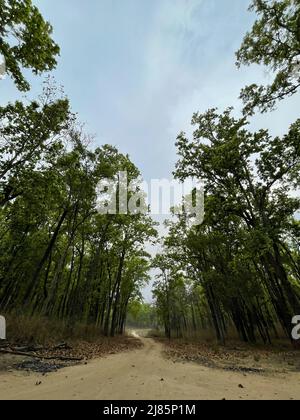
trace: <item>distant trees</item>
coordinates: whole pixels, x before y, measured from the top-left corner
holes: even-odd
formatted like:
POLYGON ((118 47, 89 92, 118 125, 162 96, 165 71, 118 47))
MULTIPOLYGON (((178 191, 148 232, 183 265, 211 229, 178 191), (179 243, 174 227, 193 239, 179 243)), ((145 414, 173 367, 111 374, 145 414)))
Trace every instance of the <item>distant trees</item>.
POLYGON ((187 294, 188 279, 184 277, 180 269, 179 260, 175 261, 175 255, 166 252, 164 255, 158 253, 153 262, 153 267, 159 270, 159 274, 157 276, 157 280, 154 284, 154 297, 156 301, 158 316, 162 323, 163 323, 166 337, 170 339, 172 336, 172 332, 176 334, 177 338, 181 336, 182 332, 188 328, 187 322, 186 321, 188 305, 188 292, 187 294))
POLYGON ((300 312, 300 224, 295 215, 300 208, 300 199, 290 193, 299 189, 300 159, 300 119, 295 122, 283 138, 271 137, 267 129, 252 133, 247 129, 248 117, 258 109, 264 112, 274 107, 278 100, 295 93, 300 85, 300 52, 299 35, 300 11, 298 1, 288 0, 284 1, 253 0, 251 8, 258 13, 259 19, 246 37, 238 54, 238 65, 255 63, 267 65, 277 73, 273 84, 267 87, 250 86, 244 89, 241 96, 245 104, 245 117, 235 119, 231 108, 222 113, 212 109, 202 114, 195 114, 191 123, 196 127, 191 141, 182 132, 177 140, 179 158, 174 175, 181 180, 191 177, 205 180, 205 221, 200 227, 192 226, 187 215, 177 215, 177 221, 169 224, 169 235, 165 238, 163 253, 156 258, 154 264, 160 271, 154 291, 158 312, 168 337, 194 331, 213 326, 218 341, 225 344, 229 327, 234 326, 241 339, 248 342, 254 342, 259 338, 266 343, 278 335, 278 322, 287 337, 291 337, 291 323, 294 316, 300 312))
POLYGON ((128 309, 127 322, 128 327, 134 328, 149 329, 155 328, 157 326, 157 322, 156 309, 154 305, 143 302, 142 296, 138 296, 130 302, 128 309))

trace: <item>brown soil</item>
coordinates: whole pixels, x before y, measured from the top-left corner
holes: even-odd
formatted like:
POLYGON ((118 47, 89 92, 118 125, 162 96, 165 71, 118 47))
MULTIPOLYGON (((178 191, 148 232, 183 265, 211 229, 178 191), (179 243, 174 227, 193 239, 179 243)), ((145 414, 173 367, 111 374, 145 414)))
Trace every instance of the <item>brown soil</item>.
POLYGON ((135 350, 107 356, 101 359, 92 360, 88 363, 70 367, 43 376, 35 373, 13 372, 2 374, 0 382, 0 399, 47 400, 59 399, 66 400, 92 399, 97 400, 201 400, 205 399, 214 400, 231 399, 235 400, 244 399, 257 400, 261 399, 272 400, 282 399, 287 400, 300 398, 300 374, 292 372, 270 376, 220 370, 193 363, 175 362, 163 356, 165 348, 162 343, 157 342, 150 338, 141 338, 144 346, 135 350))

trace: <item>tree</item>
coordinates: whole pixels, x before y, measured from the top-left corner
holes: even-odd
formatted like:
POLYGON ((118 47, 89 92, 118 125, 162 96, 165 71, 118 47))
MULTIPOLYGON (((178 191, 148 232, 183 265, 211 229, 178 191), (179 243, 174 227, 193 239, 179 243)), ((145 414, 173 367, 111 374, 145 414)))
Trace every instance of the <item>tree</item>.
MULTIPOLYGON (((43 96, 25 105, 19 101, 0 108, 0 310, 65 320, 73 327, 77 321, 95 325, 106 335, 123 334, 126 323, 128 304, 140 296, 140 290, 149 279, 150 257, 144 250, 145 243, 155 239, 157 234, 153 220, 145 214, 124 215, 120 214, 99 214, 97 205, 99 197, 98 182, 108 178, 117 181, 120 170, 128 173, 128 183, 139 177, 140 173, 128 156, 122 154, 114 147, 107 145, 95 149, 89 148, 90 139, 79 125, 70 110, 69 102, 49 81, 45 82, 43 96)), ((30 68, 36 75, 55 68, 59 48, 52 39, 52 27, 43 18, 31 0, 0 0, 0 52, 6 59, 7 72, 13 79, 19 89, 26 92, 30 87, 22 73, 22 68, 30 68)))
POLYGON ((134 328, 154 328, 157 326, 156 315, 156 309, 154 305, 143 302, 143 299, 133 298, 129 304, 128 310, 127 323, 128 326, 134 328))
POLYGON ((255 23, 252 29, 246 36, 239 51, 237 53, 237 63, 239 67, 242 65, 261 64, 269 68, 272 73, 275 73, 275 77, 272 83, 268 86, 259 86, 255 84, 248 86, 242 90, 241 97, 244 101, 245 105, 245 113, 253 114, 257 107, 263 112, 274 108, 277 102, 296 93, 300 86, 300 6, 298 0, 253 0, 250 9, 258 14, 259 18, 255 23))
POLYGON ((25 187, 28 180, 35 168, 40 167, 55 154, 58 153, 62 145, 61 141, 63 136, 63 132, 73 124, 73 117, 70 112, 69 105, 69 101, 65 98, 56 97, 55 89, 46 83, 44 93, 39 101, 32 101, 29 105, 25 105, 19 101, 0 108, 0 206, 4 205, 18 196, 23 193, 25 187))
POLYGON ((177 338, 182 337, 183 333, 187 328, 187 312, 188 308, 187 289, 188 285, 178 262, 178 256, 177 261, 174 254, 172 255, 166 247, 164 252, 155 257, 152 264, 154 268, 158 269, 159 273, 156 277, 156 281, 154 284, 153 294, 156 301, 158 316, 164 327, 166 337, 170 339, 172 338, 172 333, 175 333, 177 338))
POLYGON ((176 166, 176 175, 181 181, 192 176, 206 181, 206 213, 204 225, 196 227, 189 227, 187 215, 179 216, 179 221, 171 227, 169 235, 165 242, 168 258, 162 261, 178 273, 183 272, 187 282, 191 281, 204 291, 210 314, 210 318, 215 328, 217 337, 221 342, 225 341, 228 320, 231 319, 242 339, 255 342, 257 329, 265 342, 270 340, 269 331, 274 329, 277 317, 285 333, 289 336, 291 319, 300 309, 298 251, 290 246, 297 224, 293 216, 300 206, 300 200, 289 196, 290 188, 299 186, 300 152, 300 130, 299 121, 292 125, 284 139, 272 138, 265 129, 253 134, 246 130, 247 120, 233 118, 230 109, 219 115, 216 110, 211 110, 204 114, 195 114, 193 120, 195 127, 194 138, 190 142, 182 133, 178 138, 177 145, 180 158, 176 166))
POLYGON ((0 0, 0 53, 5 57, 6 63, 6 71, 13 79, 19 90, 26 91, 30 90, 30 85, 22 73, 22 68, 30 68, 36 75, 54 69, 57 63, 56 58, 60 51, 58 46, 51 37, 53 30, 51 25, 44 20, 37 7, 32 4, 32 0, 0 0))
POLYGON ((0 210, 0 309, 6 312, 15 311, 67 320, 72 326, 77 322, 97 325, 107 336, 124 333, 128 304, 140 294, 140 290, 148 280, 149 262, 150 257, 144 250, 144 244, 157 235, 154 222, 146 215, 98 214, 97 209, 97 186, 100 180, 108 177, 117 178, 119 171, 128 170, 128 182, 140 174, 128 156, 121 155, 115 148, 107 145, 92 151, 87 147, 84 132, 72 128, 64 131, 59 146, 44 154, 38 165, 31 165, 29 158, 24 158, 23 166, 27 176, 23 186, 22 193, 9 200, 0 210))

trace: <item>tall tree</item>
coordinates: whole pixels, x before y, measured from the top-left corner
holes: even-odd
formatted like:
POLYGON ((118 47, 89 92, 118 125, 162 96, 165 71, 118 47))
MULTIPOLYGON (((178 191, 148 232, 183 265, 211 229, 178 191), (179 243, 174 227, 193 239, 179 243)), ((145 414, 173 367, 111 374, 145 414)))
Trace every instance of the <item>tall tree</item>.
MULTIPOLYGON (((196 302, 202 302, 199 293, 203 290, 210 320, 220 341, 224 344, 229 321, 234 324, 241 338, 246 341, 255 341, 257 331, 264 341, 270 341, 270 330, 277 334, 275 326, 278 320, 287 336, 290 335, 291 319, 300 309, 299 251, 292 245, 297 223, 293 215, 300 207, 300 200, 290 196, 289 189, 299 186, 300 152, 300 128, 299 121, 292 125, 284 139, 272 138, 265 129, 253 134, 246 130, 247 119, 234 119, 230 109, 219 115, 215 109, 203 114, 194 114, 193 123, 196 127, 193 140, 188 140, 184 134, 179 135, 177 144, 180 158, 176 167, 176 176, 182 180, 192 176, 206 181, 206 213, 203 225, 196 227, 189 224, 188 215, 180 215, 177 223, 170 225, 169 236, 165 239, 166 254, 159 266, 166 284, 170 284, 169 279, 184 275, 186 287, 175 294, 180 302, 184 302, 183 296, 196 293, 196 302), (166 263, 169 268, 168 276, 164 275, 166 263), (194 290, 188 286, 191 280, 194 285, 194 290)), ((195 307, 188 303, 183 311, 192 322, 193 327, 198 324, 195 307)), ((170 288, 159 292, 167 299, 170 288)), ((160 304, 164 309, 169 307, 166 303, 160 304)), ((197 316, 204 316, 201 309, 197 316)), ((182 312, 177 308, 177 316, 182 312)), ((167 327, 167 335, 171 334, 167 327)))
POLYGON ((148 279, 149 263, 149 255, 144 252, 145 243, 156 236, 155 225, 147 215, 98 214, 97 209, 97 186, 100 180, 108 177, 117 179, 119 171, 128 170, 128 182, 140 173, 127 156, 122 155, 114 148, 107 145, 92 151, 87 147, 83 133, 72 129, 62 133, 64 141, 43 156, 43 161, 39 161, 39 165, 29 165, 26 169, 27 176, 22 193, 9 200, 0 210, 1 255, 0 260, 0 307, 2 311, 19 311, 56 318, 67 319, 71 323, 82 322, 96 324, 106 335, 114 335, 124 332, 128 306, 131 300, 139 294, 141 288, 148 279))
POLYGON ((251 85, 242 90, 241 98, 245 101, 245 113, 253 113, 257 108, 264 112, 275 107, 277 102, 296 93, 300 86, 300 5, 298 0, 253 0, 249 10, 256 12, 258 17, 252 29, 246 36, 240 49, 237 53, 237 63, 239 67, 242 65, 261 64, 267 67, 275 76, 273 82, 267 86, 259 86, 256 84, 251 85))

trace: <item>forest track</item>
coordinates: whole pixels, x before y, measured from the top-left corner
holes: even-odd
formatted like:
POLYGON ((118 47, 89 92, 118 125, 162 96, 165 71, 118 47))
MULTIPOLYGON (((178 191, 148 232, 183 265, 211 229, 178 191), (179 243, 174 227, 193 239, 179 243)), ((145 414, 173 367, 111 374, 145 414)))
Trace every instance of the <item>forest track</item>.
POLYGON ((18 372, 5 373, 0 375, 0 399, 46 400, 72 400, 89 399, 98 400, 105 399, 138 400, 167 399, 171 400, 234 399, 300 399, 300 375, 296 373, 290 373, 284 376, 270 377, 255 374, 246 376, 242 373, 230 372, 208 368, 192 363, 175 363, 164 357, 162 344, 156 342, 150 338, 140 338, 145 346, 141 349, 109 356, 101 359, 94 360, 86 365, 73 366, 45 376, 38 374, 26 374, 18 372))

